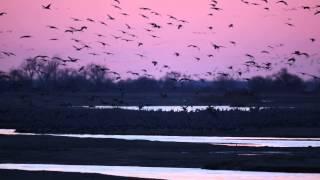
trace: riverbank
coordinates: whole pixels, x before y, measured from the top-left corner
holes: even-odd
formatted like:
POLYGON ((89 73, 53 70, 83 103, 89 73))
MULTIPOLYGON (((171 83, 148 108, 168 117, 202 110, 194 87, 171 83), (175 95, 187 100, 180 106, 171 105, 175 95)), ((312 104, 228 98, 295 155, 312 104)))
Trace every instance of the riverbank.
POLYGON ((58 180, 56 179, 63 180, 70 180, 74 179, 81 180, 107 180, 105 179, 112 180, 148 180, 146 179, 135 178, 123 177, 111 176, 107 175, 95 174, 73 173, 59 172, 36 171, 30 171, 10 170, 4 170, 0 169, 0 178, 6 180, 20 180, 24 179, 37 180, 58 180))
POLYGON ((57 164, 80 165, 96 165, 119 166, 167 167, 203 168, 210 169, 262 171, 281 172, 297 172, 320 173, 320 148, 286 148, 252 147, 220 146, 205 144, 181 143, 153 142, 149 141, 131 141, 111 139, 86 139, 44 136, 0 136, 0 163, 37 164, 57 164))

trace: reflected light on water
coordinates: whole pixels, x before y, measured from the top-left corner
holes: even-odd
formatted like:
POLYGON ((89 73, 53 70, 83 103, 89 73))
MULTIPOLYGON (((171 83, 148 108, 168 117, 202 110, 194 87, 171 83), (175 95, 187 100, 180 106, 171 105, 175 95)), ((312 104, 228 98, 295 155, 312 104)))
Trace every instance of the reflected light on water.
POLYGON ((195 168, 174 168, 152 167, 119 166, 95 166, 85 165, 87 166, 79 165, 58 165, 36 164, 0 164, 0 169, 9 169, 29 171, 48 171, 63 172, 86 173, 94 173, 106 175, 122 176, 126 177, 147 178, 159 179, 182 180, 210 180, 214 179, 219 180, 263 180, 296 180, 300 179, 309 180, 320 180, 320 174, 298 173, 280 173, 260 172, 238 171, 227 171, 207 170, 195 168))
POLYGON ((219 137, 197 136, 162 136, 140 135, 103 135, 81 134, 45 134, 23 133, 18 133, 11 129, 7 130, 0 130, 0 135, 34 135, 41 136, 43 135, 60 137, 83 138, 106 139, 134 140, 142 140, 164 142, 168 142, 191 143, 203 143, 215 145, 237 146, 256 147, 320 147, 320 138, 278 138, 270 137, 266 138, 254 137, 219 137))
POLYGON ((15 129, 0 129, 0 135, 16 135, 17 134, 15 129))
MULTIPOLYGON (((202 111, 207 109, 210 108, 221 111, 239 110, 242 111, 250 111, 251 108, 255 108, 253 107, 242 107, 222 106, 144 106, 140 108, 137 106, 96 106, 92 107, 88 106, 79 106, 80 108, 99 109, 119 109, 136 111, 140 110, 145 111, 158 111, 169 112, 171 111, 176 112, 180 112, 184 111, 191 112, 202 111)), ((76 107, 78 106, 73 106, 76 107)))

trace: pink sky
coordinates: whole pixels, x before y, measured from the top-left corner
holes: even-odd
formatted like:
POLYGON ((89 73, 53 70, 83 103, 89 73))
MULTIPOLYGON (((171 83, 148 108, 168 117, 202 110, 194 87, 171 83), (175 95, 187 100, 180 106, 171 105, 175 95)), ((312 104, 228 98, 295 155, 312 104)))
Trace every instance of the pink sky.
MULTIPOLYGON (((269 0, 268 5, 260 0, 249 0, 249 2, 262 4, 258 6, 244 4, 239 0, 220 0, 217 6, 223 10, 219 11, 210 10, 209 0, 120 0, 121 11, 110 5, 119 5, 112 0, 58 0, 54 1, 40 0, 0 0, 0 12, 8 13, 0 17, 0 51, 14 52, 16 57, 7 57, 3 54, 0 55, 0 70, 6 70, 19 65, 24 58, 40 55, 57 56, 64 58, 68 56, 79 58, 81 62, 76 64, 76 68, 91 62, 99 64, 104 64, 110 68, 123 74, 129 70, 139 72, 143 69, 147 69, 152 74, 159 76, 169 70, 159 71, 160 66, 169 65, 171 69, 189 74, 202 74, 216 70, 220 72, 228 71, 226 67, 233 65, 236 70, 245 69, 243 62, 250 60, 244 55, 248 53, 254 55, 257 63, 270 62, 274 63, 274 71, 286 66, 293 72, 307 72, 313 74, 320 74, 320 57, 318 53, 320 48, 320 15, 313 15, 318 10, 315 6, 320 4, 320 0, 290 0, 288 6, 276 3, 278 0, 269 0), (295 57, 291 54, 297 50, 311 54, 310 58, 297 57, 297 63, 291 67, 285 64, 288 58, 295 57), (92 49, 76 52, 72 46, 81 46, 70 39, 73 38, 79 39, 92 47, 92 49), (63 32, 71 26, 78 28, 84 25, 89 27, 87 31, 73 34, 63 32), (147 32, 144 28, 152 29, 151 22, 161 25, 161 29, 156 29, 151 33, 147 32), (120 40, 116 40, 110 35, 115 35, 134 40, 128 43, 120 40), (161 14, 161 16, 152 15, 149 11, 138 10, 142 7, 147 7, 161 14), (167 15, 171 15, 189 22, 185 24, 169 19, 167 15), (227 47, 218 51, 212 48, 210 42, 227 47), (124 30, 138 36, 134 38, 127 35, 123 35, 119 30, 124 30), (45 10, 40 6, 52 3, 52 10, 45 10), (186 47, 190 44, 194 44, 200 47, 200 51, 186 47), (111 45, 104 48, 96 41, 102 41, 111 45), (32 39, 19 39, 24 35, 32 35, 32 39), (159 67, 153 67, 151 61, 159 61, 159 67), (113 52, 114 56, 109 56, 102 53, 104 51, 113 52), (57 26, 58 30, 48 29, 48 25, 57 26), (71 17, 80 18, 82 22, 74 22, 71 17), (107 14, 115 17, 115 21, 108 20, 107 14), (304 10, 301 6, 310 6, 312 10, 304 10), (150 19, 142 18, 139 14, 146 14, 150 19), (95 23, 87 22, 87 18, 95 19, 95 23), (262 54, 261 50, 268 50, 271 54, 262 54), (143 54, 147 57, 142 59, 135 54, 143 54), (97 21, 104 21, 108 26, 103 26, 97 21), (176 58, 173 52, 178 52, 182 55, 176 58), (125 24, 132 26, 132 30, 127 30, 125 24), (177 29, 177 24, 183 24, 181 30, 177 29), (159 36, 156 40, 150 36, 151 34, 159 36), (137 46, 138 41, 145 44, 141 47, 137 46), (121 12, 129 13, 129 16, 122 16, 121 12), (292 23, 295 27, 290 27, 284 23, 292 23), (94 52, 100 56, 94 56, 87 54, 94 52), (213 54, 215 58, 208 58, 207 54, 213 54), (175 26, 169 26, 167 22, 173 22, 175 26), (228 24, 234 24, 234 28, 228 28, 228 24), (230 41, 238 42, 236 46, 232 45, 230 41), (58 38, 58 41, 50 41, 51 38, 58 38), (310 38, 316 38, 315 42, 311 43, 310 38), (198 57, 202 59, 198 62, 193 58, 198 57), (105 35, 98 38, 97 33, 105 35), (213 26, 213 30, 208 30, 209 26, 213 26), (274 49, 267 48, 272 45, 274 49), (263 9, 269 7, 269 11, 263 9), (213 16, 207 15, 213 12, 213 16)), ((253 74, 266 74, 266 72, 257 72, 253 74)))

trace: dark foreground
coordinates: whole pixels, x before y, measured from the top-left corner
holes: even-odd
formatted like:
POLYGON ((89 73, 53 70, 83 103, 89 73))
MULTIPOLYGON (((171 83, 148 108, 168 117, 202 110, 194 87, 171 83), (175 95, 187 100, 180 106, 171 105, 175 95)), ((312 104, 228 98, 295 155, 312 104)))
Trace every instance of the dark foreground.
POLYGON ((80 165, 131 166, 160 167, 175 167, 198 168, 203 168, 219 170, 238 170, 259 171, 282 172, 299 172, 320 173, 320 148, 281 148, 259 147, 237 147, 217 146, 206 144, 176 143, 155 142, 143 141, 131 141, 107 139, 83 139, 59 137, 41 136, 0 136, 0 163, 37 164, 57 164, 80 165))
MULTIPOLYGON (((16 129, 20 132, 39 133, 95 134, 146 135, 212 136, 282 137, 320 137, 320 95, 279 95, 257 96, 230 96, 205 94, 196 95, 192 94, 169 94, 168 98, 164 99, 155 94, 136 94, 126 95, 125 102, 119 102, 120 95, 114 94, 51 94, 5 93, 0 95, 0 129, 16 129), (220 105, 270 107, 274 108, 262 110, 253 110, 249 112, 237 111, 222 112, 210 109, 205 111, 189 113, 185 112, 154 112, 115 110, 99 110, 76 108, 72 106, 89 105, 114 105, 120 105, 220 105), (294 109, 277 107, 295 107, 294 109)), ((283 172, 297 172, 320 173, 320 148, 288 148, 215 146, 207 144, 175 143, 140 141, 132 141, 105 139, 84 139, 43 136, 0 136, 0 163, 90 165, 123 166, 168 167, 202 168, 218 170, 237 170, 283 172)), ((10 171, 0 170, 0 179, 82 179, 119 178, 105 176, 67 173, 10 171)))
POLYGON ((75 180, 73 179, 80 180, 130 180, 141 180, 143 179, 135 178, 121 177, 111 176, 96 174, 91 174, 73 173, 53 172, 47 172, 43 171, 35 172, 26 171, 10 170, 0 170, 0 178, 4 180, 58 180, 56 179, 63 180, 75 180))

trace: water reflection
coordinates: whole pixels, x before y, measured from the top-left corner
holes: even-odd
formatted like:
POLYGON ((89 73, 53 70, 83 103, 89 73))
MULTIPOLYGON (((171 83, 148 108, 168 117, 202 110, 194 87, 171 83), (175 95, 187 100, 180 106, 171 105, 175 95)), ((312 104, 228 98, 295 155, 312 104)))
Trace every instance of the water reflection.
MULTIPOLYGON (((202 111, 207 109, 210 108, 221 111, 228 111, 232 110, 247 111, 251 111, 249 110, 255 107, 242 107, 222 106, 145 106, 141 107, 137 106, 92 106, 94 107, 88 106, 78 106, 82 108, 99 109, 116 109, 131 110, 136 111, 140 110, 145 111, 158 111, 169 112, 171 111, 176 112, 180 112, 184 111, 191 112, 202 111)), ((73 107, 78 107, 76 106, 75 106, 73 107)))
POLYGON ((160 179, 181 180, 210 180, 214 179, 225 180, 236 180, 234 179, 253 180, 296 180, 300 179, 309 180, 320 180, 320 174, 298 173, 280 173, 260 172, 238 171, 225 171, 207 170, 195 168, 174 168, 152 167, 119 166, 104 166, 62 165, 33 164, 0 164, 0 169, 9 169, 31 171, 48 171, 63 172, 86 173, 94 173, 106 175, 123 176, 127 177, 146 178, 160 179))
MULTIPOLYGON (((229 111, 234 110, 245 111, 249 111, 253 109, 267 109, 272 107, 253 107, 255 106, 249 107, 242 107, 234 106, 222 105, 220 106, 145 106, 141 107, 137 106, 74 106, 72 107, 78 108, 97 109, 119 109, 136 111, 140 110, 145 111, 154 111, 171 112, 169 111, 178 112, 182 112, 184 111, 189 112, 193 112, 206 110, 210 108, 211 109, 222 111, 229 111)), ((294 107, 275 107, 278 109, 292 109, 296 107, 294 107)))
POLYGON ((216 145, 237 146, 258 147, 262 147, 266 146, 271 147, 320 147, 320 138, 275 138, 267 137, 269 138, 253 137, 222 137, 188 136, 161 136, 139 135, 103 135, 81 134, 45 134, 23 133, 18 133, 11 129, 7 130, 0 130, 0 135, 34 135, 41 136, 39 135, 59 136, 63 137, 84 138, 109 139, 134 140, 143 140, 163 142, 170 142, 193 143, 204 143, 216 145))

